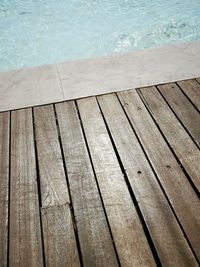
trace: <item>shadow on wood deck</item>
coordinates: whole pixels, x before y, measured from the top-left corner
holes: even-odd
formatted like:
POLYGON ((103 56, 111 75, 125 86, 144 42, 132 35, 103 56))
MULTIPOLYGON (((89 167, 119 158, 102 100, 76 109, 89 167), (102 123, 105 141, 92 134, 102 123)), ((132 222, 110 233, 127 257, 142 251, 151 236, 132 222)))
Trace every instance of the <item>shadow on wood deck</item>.
POLYGON ((198 266, 200 259, 200 205, 199 201, 200 179, 200 79, 191 80, 105 95, 0 113, 0 234, 0 266, 7 266, 8 261, 10 266, 121 266, 182 266, 198 266))

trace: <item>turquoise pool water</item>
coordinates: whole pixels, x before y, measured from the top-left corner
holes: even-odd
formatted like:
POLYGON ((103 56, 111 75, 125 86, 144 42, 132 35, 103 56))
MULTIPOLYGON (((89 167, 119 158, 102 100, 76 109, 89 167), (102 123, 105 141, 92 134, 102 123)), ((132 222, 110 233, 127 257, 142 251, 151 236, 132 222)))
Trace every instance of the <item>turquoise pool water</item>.
POLYGON ((32 66, 49 63, 101 56, 118 52, 125 52, 150 47, 200 39, 200 0, 94 0, 0 0, 0 71, 27 66, 32 66))

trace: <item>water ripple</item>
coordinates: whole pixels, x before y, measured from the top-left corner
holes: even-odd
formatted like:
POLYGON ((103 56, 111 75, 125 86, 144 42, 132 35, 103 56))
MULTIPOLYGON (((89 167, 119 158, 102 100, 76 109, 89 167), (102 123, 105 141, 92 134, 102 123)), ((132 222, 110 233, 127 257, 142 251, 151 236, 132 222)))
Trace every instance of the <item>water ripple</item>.
POLYGON ((26 66, 31 66, 68 60, 100 56, 117 52, 125 52, 148 47, 200 39, 200 0, 194 0, 125 0, 72 0, 68 1, 64 0, 57 1, 53 0, 0 0, 0 71, 26 66))

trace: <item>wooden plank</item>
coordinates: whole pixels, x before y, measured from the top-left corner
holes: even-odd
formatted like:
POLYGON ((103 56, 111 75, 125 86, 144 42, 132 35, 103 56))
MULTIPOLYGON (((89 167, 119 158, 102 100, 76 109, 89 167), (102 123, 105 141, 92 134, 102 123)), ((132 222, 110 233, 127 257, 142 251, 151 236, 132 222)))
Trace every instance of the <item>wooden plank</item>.
POLYGON ((9 258, 9 266, 43 266, 41 234, 38 197, 37 182, 35 157, 33 131, 32 116, 31 109, 24 109, 12 112, 11 123, 11 177, 10 200, 10 215, 9 258))
POLYGON ((147 103, 149 110, 155 119, 168 141, 174 151, 182 164, 191 178, 198 192, 200 192, 200 152, 198 148, 177 119, 155 87, 149 88, 144 88, 140 90, 140 93, 146 103, 147 103))
POLYGON ((97 103, 95 98, 88 98, 86 99, 78 100, 78 106, 91 155, 95 171, 102 196, 105 208, 108 218, 116 247, 121 265, 124 266, 156 266, 154 260, 140 221, 135 208, 116 156, 113 148, 97 103))
POLYGON ((74 230, 72 226, 71 216, 70 209, 68 205, 62 205, 60 206, 51 206, 47 208, 42 209, 42 216, 43 228, 44 242, 46 262, 46 266, 50 266, 54 267, 55 266, 59 267, 66 266, 73 267, 80 266, 78 253, 74 236, 74 230))
POLYGON ((46 106, 38 107, 34 108, 35 126, 36 142, 37 148, 41 191, 42 213, 42 218, 44 238, 44 244, 46 260, 46 266, 79 266, 79 260, 71 214, 70 209, 70 202, 68 190, 62 158, 57 129, 53 107, 51 104, 46 106))
POLYGON ((0 260, 1 266, 7 266, 7 257, 8 237, 8 217, 9 185, 9 135, 10 127, 9 123, 10 119, 10 115, 9 112, 3 112, 5 113, 0 113, 0 193, 1 191, 0 198, 0 260))
POLYGON ((184 92, 193 103, 200 112, 200 84, 194 79, 190 79, 192 80, 187 80, 178 82, 178 84, 182 89, 184 92))
POLYGON ((121 159, 132 188, 150 233, 159 257, 163 266, 195 266, 197 263, 183 234, 169 205, 148 162, 140 145, 135 135, 117 98, 114 94, 107 95, 98 97, 99 102, 101 107, 110 131, 121 159))
POLYGON ((63 205, 70 202, 64 169, 62 159, 55 118, 54 112, 53 105, 45 105, 47 106, 36 107, 34 108, 35 126, 36 141, 37 147, 39 165, 40 179, 41 192, 41 196, 42 208, 46 207, 58 205, 63 205))
POLYGON ((70 187, 70 189, 77 227, 84 266, 118 266, 118 263, 115 252, 112 239, 110 234, 108 226, 95 178, 92 168, 78 117, 75 106, 74 101, 56 104, 56 109, 60 130, 63 148, 67 170, 70 187))
POLYGON ((187 178, 184 174, 182 170, 162 136, 140 98, 135 90, 131 90, 124 92, 118 93, 121 102, 129 118, 131 123, 135 130, 156 173, 161 184, 164 189, 173 208, 195 252, 200 260, 200 241, 198 233, 200 228, 200 205, 198 197, 192 188, 187 178))
POLYGON ((174 83, 169 83, 171 84, 167 84, 158 86, 159 91, 160 91, 172 109, 191 135, 199 147, 200 145, 200 115, 199 113, 190 102, 186 96, 182 93, 178 86, 174 83))

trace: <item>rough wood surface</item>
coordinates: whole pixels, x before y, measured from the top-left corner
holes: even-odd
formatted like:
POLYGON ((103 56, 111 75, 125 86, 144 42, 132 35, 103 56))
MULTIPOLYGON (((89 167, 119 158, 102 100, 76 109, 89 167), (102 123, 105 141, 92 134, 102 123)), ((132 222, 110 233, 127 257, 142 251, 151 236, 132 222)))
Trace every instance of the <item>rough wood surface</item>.
POLYGON ((196 78, 197 81, 200 85, 200 78, 196 78))
POLYGON ((147 104, 150 113, 151 113, 161 129, 161 130, 167 139, 172 148, 182 164, 189 175, 199 193, 200 193, 200 151, 195 144, 183 127, 177 119, 155 87, 149 88, 144 88, 139 91, 144 100, 147 104))
POLYGON ((34 107, 35 127, 36 141, 38 156, 40 179, 41 192, 41 196, 42 208, 46 207, 58 205, 62 205, 70 202, 65 174, 62 159, 61 151, 58 136, 57 129, 54 112, 53 105, 48 105, 40 107, 34 107))
POLYGON ((162 136, 140 98, 135 90, 118 93, 121 102, 131 122, 154 169, 162 186, 163 187, 174 210, 194 250, 200 260, 200 241, 198 233, 200 228, 200 205, 199 200, 196 194, 182 170, 162 136))
POLYGON ((191 135, 199 147, 200 145, 200 113, 193 107, 188 99, 182 92, 178 86, 174 83, 163 85, 158 86, 159 91, 160 91, 166 100, 177 116, 186 128, 191 135))
POLYGON ((63 147, 70 187, 75 216, 83 260, 83 264, 86 266, 118 266, 118 262, 116 256, 112 240, 105 215, 95 178, 90 161, 85 142, 82 132, 74 101, 56 104, 56 109, 63 147))
POLYGON ((187 80, 178 82, 178 84, 182 89, 184 92, 193 103, 200 112, 200 80, 200 79, 196 79, 199 81, 199 83, 194 79, 190 80, 187 80))
POLYGON ((95 171, 102 196, 108 218, 118 254, 120 262, 122 266, 156 266, 152 255, 140 221, 129 192, 112 145, 97 103, 95 98, 87 98, 89 99, 78 100, 78 107, 80 111, 81 118, 88 143, 95 171))
POLYGON ((76 243, 74 236, 74 231, 71 218, 70 209, 68 205, 63 205, 59 206, 50 207, 42 209, 42 220, 43 226, 44 244, 45 250, 46 266, 59 267, 76 267, 80 266, 78 253, 76 243))
POLYGON ((31 109, 26 109, 12 112, 11 123, 11 171, 10 204, 10 215, 9 258, 9 266, 36 266, 40 267, 43 266, 41 232, 38 197, 37 181, 33 132, 32 113, 31 109))
POLYGON ((39 266, 68 266, 72 267, 89 266, 110 267, 155 266, 179 266, 196 267, 200 260, 200 203, 199 199, 200 179, 199 120, 200 112, 200 78, 141 89, 125 91, 115 94, 106 95, 52 105, 48 105, 0 113, 0 262, 0 266, 39 266))
POLYGON ((9 198, 8 200, 9 188, 9 141, 10 121, 10 116, 9 112, 3 112, 5 113, 0 113, 0 265, 4 267, 5 266, 7 266, 7 257, 8 237, 8 204, 9 198))
POLYGON ((38 156, 38 160, 40 179, 41 190, 42 218, 44 237, 44 246, 47 266, 79 266, 79 261, 73 225, 70 209, 70 202, 64 168, 62 160, 61 150, 59 142, 54 110, 52 105, 48 105, 46 106, 34 108, 36 141, 38 156))
POLYGON ((116 147, 121 159, 132 188, 140 208, 149 231, 161 262, 163 266, 188 266, 197 265, 196 261, 169 205, 165 196, 162 191, 154 174, 135 135, 117 98, 114 94, 97 97, 99 102, 115 143, 116 147))

